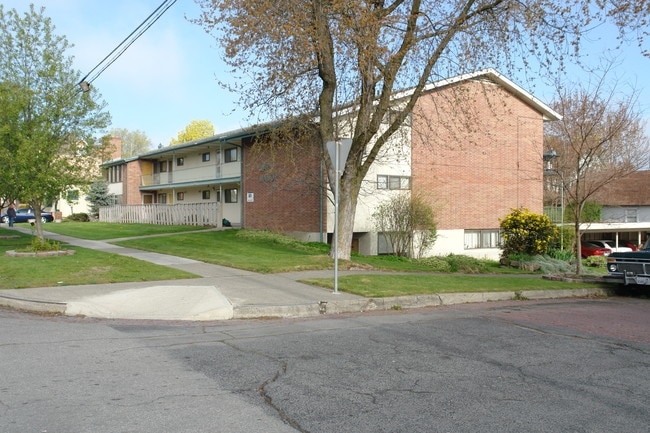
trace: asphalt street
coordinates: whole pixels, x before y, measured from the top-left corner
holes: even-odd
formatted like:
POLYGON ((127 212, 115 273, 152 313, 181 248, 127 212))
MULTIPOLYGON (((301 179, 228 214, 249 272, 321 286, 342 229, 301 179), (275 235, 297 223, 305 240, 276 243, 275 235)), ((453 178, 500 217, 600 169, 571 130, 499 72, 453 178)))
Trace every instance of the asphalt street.
POLYGON ((116 432, 506 432, 647 432, 650 424, 650 299, 613 298, 496 302, 435 307, 407 311, 371 312, 298 319, 242 320, 205 322, 99 319, 34 315, 0 309, 0 431, 8 433, 43 432, 53 433, 116 432))

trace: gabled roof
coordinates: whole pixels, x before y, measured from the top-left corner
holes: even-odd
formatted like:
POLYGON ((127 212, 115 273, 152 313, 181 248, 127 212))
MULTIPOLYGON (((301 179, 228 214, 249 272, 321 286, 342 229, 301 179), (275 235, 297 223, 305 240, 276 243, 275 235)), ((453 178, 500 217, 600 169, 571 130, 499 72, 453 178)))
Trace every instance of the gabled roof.
MULTIPOLYGON (((493 69, 488 68, 477 71, 433 82, 425 86, 424 92, 436 90, 465 81, 474 80, 487 80, 502 87, 543 115, 545 121, 560 120, 562 116, 528 92, 493 69)), ((122 159, 105 162, 101 165, 105 167, 131 161, 137 159, 145 159, 152 158, 173 152, 177 153, 190 148, 194 150, 199 147, 220 143, 226 143, 237 145, 236 141, 243 138, 252 137, 268 131, 288 121, 286 120, 266 123, 234 130, 176 145, 163 147, 126 159, 122 159)), ((392 100, 397 101, 413 94, 414 88, 394 93, 392 100)), ((339 108, 339 116, 354 109, 355 107, 339 108)), ((318 122, 318 116, 313 121, 318 122)))
POLYGON ((641 170, 633 173, 625 177, 612 182, 606 185, 600 190, 595 198, 602 206, 650 206, 650 170, 641 170))
MULTIPOLYGON (((426 85, 422 93, 439 89, 465 81, 476 80, 487 80, 502 87, 531 107, 542 114, 545 121, 561 120, 562 116, 540 100, 492 68, 487 68, 470 73, 458 75, 454 77, 440 80, 426 85)), ((401 99, 407 97, 414 93, 414 88, 412 88, 395 94, 394 99, 401 99)))

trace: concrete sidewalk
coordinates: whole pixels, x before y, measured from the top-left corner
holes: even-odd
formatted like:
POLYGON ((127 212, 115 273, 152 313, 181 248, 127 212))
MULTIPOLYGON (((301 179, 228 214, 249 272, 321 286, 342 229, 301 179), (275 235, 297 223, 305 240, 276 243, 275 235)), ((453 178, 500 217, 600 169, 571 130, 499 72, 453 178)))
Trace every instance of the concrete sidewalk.
MULTIPOLYGON (((107 242, 86 240, 46 232, 45 237, 63 243, 125 256, 186 271, 201 276, 195 279, 34 288, 30 289, 0 290, 0 304, 23 310, 100 318, 166 320, 223 320, 273 317, 278 318, 300 317, 401 308, 410 308, 473 302, 480 302, 513 299, 513 292, 471 293, 409 296, 371 299, 300 283, 300 279, 318 277, 334 278, 333 271, 311 271, 280 274, 262 274, 210 264, 190 259, 116 246, 107 242)), ((559 291, 525 291, 521 294, 530 299, 598 295, 605 295, 603 288, 559 291)), ((339 276, 367 273, 367 271, 340 271, 339 276)), ((28 234, 32 231, 13 227, 28 234)))

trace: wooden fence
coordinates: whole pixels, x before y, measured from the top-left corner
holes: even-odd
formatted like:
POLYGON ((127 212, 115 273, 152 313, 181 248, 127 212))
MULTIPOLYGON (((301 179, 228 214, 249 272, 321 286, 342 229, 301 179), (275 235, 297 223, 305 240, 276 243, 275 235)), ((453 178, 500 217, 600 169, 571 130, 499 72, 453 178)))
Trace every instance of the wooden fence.
POLYGON ((99 220, 103 222, 122 223, 143 223, 165 225, 221 226, 221 222, 219 219, 219 211, 217 203, 192 203, 188 204, 173 204, 117 205, 106 207, 100 207, 99 212, 99 220))

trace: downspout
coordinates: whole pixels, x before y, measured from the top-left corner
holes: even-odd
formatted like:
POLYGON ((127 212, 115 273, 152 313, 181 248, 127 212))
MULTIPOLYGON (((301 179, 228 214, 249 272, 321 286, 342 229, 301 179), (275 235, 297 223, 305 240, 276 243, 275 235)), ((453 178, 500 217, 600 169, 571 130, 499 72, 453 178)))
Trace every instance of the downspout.
POLYGON ((241 145, 240 149, 241 153, 240 161, 240 193, 238 194, 240 201, 240 228, 244 228, 245 224, 244 201, 244 193, 243 189, 244 183, 244 142, 245 141, 241 140, 241 145))
MULTIPOLYGON (((217 217, 218 219, 217 223, 217 227, 223 227, 223 205, 224 201, 223 190, 223 183, 219 182, 218 206, 218 213, 217 217)), ((222 156, 223 154, 223 141, 219 141, 219 152, 218 165, 215 164, 215 178, 221 179, 223 172, 223 166, 222 168, 223 160, 222 156)))

